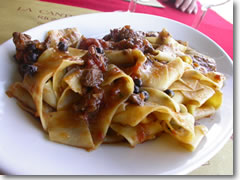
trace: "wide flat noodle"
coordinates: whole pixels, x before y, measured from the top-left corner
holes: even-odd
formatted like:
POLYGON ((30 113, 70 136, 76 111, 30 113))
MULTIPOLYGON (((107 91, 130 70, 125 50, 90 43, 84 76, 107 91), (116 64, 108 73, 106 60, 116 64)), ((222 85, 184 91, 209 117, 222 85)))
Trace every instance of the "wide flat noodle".
MULTIPOLYGON (((104 100, 103 107, 99 109, 95 118, 90 120, 85 120, 83 116, 77 112, 73 112, 71 108, 75 101, 76 102, 81 101, 81 95, 73 91, 72 90, 70 85, 63 91, 58 100, 57 108, 57 112, 47 114, 49 121, 49 126, 48 130, 51 140, 71 145, 76 146, 82 147, 90 150, 97 148, 103 141, 106 135, 112 119, 113 115, 120 105, 122 103, 126 100, 133 91, 133 80, 122 71, 114 65, 109 65, 108 70, 104 76, 104 81, 101 87, 104 91, 104 100), (88 140, 85 142, 81 140, 85 138, 78 138, 74 136, 84 136, 88 140), (113 88, 117 89, 115 96, 112 96, 114 92, 111 92, 113 88), (83 143, 89 142, 86 144, 83 143), (79 126, 83 125, 83 127, 79 126), (61 115, 57 114, 60 113, 61 115)), ((64 64, 65 69, 68 68, 64 64)), ((64 72, 63 68, 60 69, 64 72)), ((64 78, 61 80, 64 81, 64 78)))
POLYGON ((191 142, 194 137, 195 137, 194 124, 195 121, 193 116, 189 113, 175 113, 169 112, 173 118, 169 121, 164 121, 162 124, 165 132, 167 132, 172 135, 173 135, 173 137, 182 142, 187 143, 191 142))
POLYGON ((51 140, 65 144, 66 144, 83 148, 90 150, 94 148, 94 146, 90 131, 88 127, 87 121, 80 116, 79 113, 69 110, 65 111, 60 111, 54 112, 47 114, 48 122, 48 128, 49 136, 50 140, 51 140))
POLYGON ((149 93, 150 97, 149 96, 148 102, 155 103, 159 105, 166 106, 172 110, 178 112, 180 112, 180 108, 179 104, 176 103, 172 98, 162 91, 161 91, 157 89, 146 87, 144 87, 143 90, 145 90, 149 93))
POLYGON ((6 92, 9 97, 15 97, 19 102, 21 107, 25 110, 29 112, 34 115, 36 111, 36 107, 33 101, 32 97, 24 87, 22 83, 18 82, 16 82, 10 86, 7 92, 6 92))
POLYGON ((69 67, 73 65, 83 65, 83 60, 80 58, 83 57, 86 53, 86 51, 77 50, 77 51, 72 48, 69 48, 69 56, 64 57, 63 56, 64 60, 61 64, 56 70, 54 73, 53 80, 53 89, 58 100, 61 94, 67 86, 66 82, 61 80, 63 79, 66 72, 67 67, 69 67))
POLYGON ((184 72, 184 65, 183 61, 179 58, 176 59, 172 61, 167 64, 162 64, 158 62, 154 61, 153 63, 148 63, 143 65, 139 70, 140 77, 142 78, 143 84, 144 86, 149 87, 155 88, 161 90, 166 90, 170 85, 181 77, 184 72))
POLYGON ((112 121, 115 126, 111 126, 113 130, 115 130, 120 134, 126 138, 134 146, 138 141, 132 139, 134 134, 136 135, 134 128, 143 124, 157 122, 160 124, 164 124, 166 130, 171 133, 175 135, 174 137, 181 140, 183 142, 187 143, 191 141, 195 136, 194 127, 194 117, 186 111, 186 108, 181 107, 165 94, 159 90, 149 88, 145 88, 150 94, 150 99, 142 106, 135 105, 131 104, 126 105, 125 109, 115 114, 112 121), (168 127, 171 131, 167 130, 168 127))
POLYGON ((113 50, 108 50, 105 52, 110 64, 114 64, 121 67, 122 65, 126 66, 127 64, 128 66, 135 65, 139 65, 143 64, 146 60, 146 58, 145 56, 140 50, 136 49, 128 49, 126 50, 117 50, 111 51, 113 50))
POLYGON ((112 123, 118 123, 124 125, 135 126, 139 124, 142 121, 149 115, 153 112, 157 110, 158 108, 159 107, 154 104, 150 104, 151 103, 147 104, 143 105, 145 106, 140 106, 131 104, 127 105, 125 111, 119 113, 115 115, 112 121, 114 122, 112 123))
POLYGON ((186 71, 185 71, 182 77, 178 80, 173 83, 170 88, 176 92, 176 97, 174 97, 175 100, 186 105, 190 113, 193 114, 196 119, 207 117, 215 113, 216 109, 218 109, 220 106, 222 102, 222 93, 220 89, 223 83, 224 78, 221 74, 212 72, 206 75, 200 74, 202 73, 195 71, 197 70, 188 70, 186 71), (218 77, 217 79, 214 77, 218 77))
POLYGON ((57 109, 58 111, 66 109, 70 106, 75 102, 77 102, 81 100, 81 96, 77 93, 76 93, 69 87, 67 87, 62 93, 59 99, 58 100, 57 105, 57 109))
POLYGON ((50 47, 57 47, 58 43, 61 41, 67 42, 68 46, 75 47, 77 47, 82 37, 81 33, 75 28, 65 28, 67 29, 57 30, 52 30, 47 33, 47 37, 45 41, 47 46, 50 47))
POLYGON ((196 121, 197 120, 204 118, 209 117, 215 113, 216 111, 216 110, 213 106, 203 105, 205 106, 198 107, 194 107, 194 106, 190 108, 194 108, 189 110, 194 116, 196 121))
POLYGON ((57 106, 57 101, 56 96, 53 90, 52 81, 53 80, 48 80, 46 84, 44 85, 43 94, 43 100, 48 104, 54 108, 58 107, 57 106))
MULTIPOLYGON (((36 106, 37 111, 36 114, 38 117, 39 115, 44 129, 47 130, 47 121, 44 116, 43 113, 43 106, 42 104, 43 98, 46 94, 43 96, 43 93, 45 85, 50 78, 52 78, 58 68, 64 66, 61 64, 66 64, 65 61, 70 62, 68 61, 72 62, 73 61, 69 60, 71 54, 66 55, 66 54, 59 52, 52 48, 49 48, 39 57, 38 62, 34 64, 38 69, 38 71, 35 75, 28 74, 24 77, 23 84, 23 85, 26 89, 31 95, 33 99, 36 106)), ((73 59, 77 61, 77 64, 82 64, 83 62, 82 60, 76 59, 73 55, 73 59)), ((84 52, 80 51, 78 52, 81 54, 85 54, 84 52)), ((54 89, 54 78, 53 80, 53 91, 54 89)))
POLYGON ((53 49, 48 49, 41 55, 37 63, 34 65, 38 67, 38 73, 37 73, 33 75, 28 74, 24 77, 23 84, 23 85, 26 89, 31 95, 36 106, 37 112, 36 116, 40 116, 41 122, 44 129, 45 130, 47 130, 47 120, 43 115, 43 90, 46 83, 53 75, 53 74, 60 65, 62 62, 62 56, 57 52, 53 49))
POLYGON ((138 144, 142 143, 145 141, 153 139, 160 135, 163 130, 161 124, 158 122, 152 122, 150 123, 144 124, 140 124, 136 126, 132 127, 133 126, 124 126, 120 124, 118 124, 112 123, 111 126, 112 129, 124 137, 130 144, 130 145, 134 147, 135 146, 138 144))
POLYGON ((166 29, 163 29, 162 32, 159 33, 159 36, 155 37, 147 37, 147 41, 148 39, 153 45, 153 46, 157 47, 155 51, 157 52, 157 55, 154 56, 155 59, 159 61, 167 61, 169 62, 174 60, 178 57, 184 56, 185 55, 184 53, 187 49, 187 47, 179 43, 168 33, 166 29))
MULTIPOLYGON (((129 104, 125 106, 124 111, 115 114, 113 121, 115 123, 119 123, 123 125, 135 126, 137 125, 150 115, 151 113, 159 110, 160 106, 165 107, 163 108, 167 107, 172 110, 177 112, 181 111, 179 105, 174 102, 171 98, 161 91, 156 89, 149 88, 145 88, 143 89, 147 90, 150 95, 150 97, 148 101, 143 105, 145 106, 141 106, 134 104, 129 104)), ((164 120, 165 119, 161 119, 161 115, 157 116, 160 120, 164 120)), ((164 112, 168 112, 167 110, 163 109, 161 110, 164 112)))
POLYGON ((106 136, 108 129, 111 123, 113 117, 119 106, 128 99, 128 98, 133 92, 134 84, 132 79, 122 71, 115 66, 113 65, 109 65, 108 69, 107 74, 111 74, 111 76, 105 75, 105 76, 110 77, 112 78, 106 78, 104 82, 103 83, 103 88, 105 92, 104 101, 104 106, 102 110, 101 108, 97 116, 97 119, 92 122, 89 123, 93 139, 94 142, 96 147, 100 145, 103 141, 105 136, 106 136), (115 91, 111 91, 116 88, 119 90, 115 91))
POLYGON ((82 94, 82 86, 80 82, 82 73, 82 70, 78 69, 75 69, 73 68, 70 73, 70 70, 67 74, 67 75, 64 76, 63 80, 71 89, 73 91, 76 93, 82 94))
POLYGON ((201 125, 197 125, 196 127, 195 125, 195 136, 192 140, 192 141, 188 143, 184 143, 180 144, 182 145, 187 149, 190 151, 194 151, 198 146, 206 134, 208 130, 205 126, 201 125))
POLYGON ((190 151, 194 151, 202 140, 207 131, 206 127, 202 125, 195 125, 197 120, 211 116, 222 104, 222 94, 221 89, 224 84, 225 76, 218 72, 213 72, 216 68, 213 59, 202 63, 201 58, 196 59, 193 55, 202 55, 197 52, 191 51, 186 42, 176 41, 164 28, 157 36, 141 32, 136 33, 127 26, 123 28, 114 30, 102 40, 84 38, 75 28, 49 31, 45 42, 31 41, 27 35, 15 37, 15 41, 19 63, 33 69, 23 69, 24 78, 22 82, 17 82, 10 86, 7 92, 9 97, 15 97, 22 108, 40 118, 43 128, 49 135, 50 140, 64 144, 83 148, 89 151, 95 149, 103 143, 114 143, 126 140, 132 147, 144 142, 158 137, 164 132, 169 134, 190 151), (39 57, 36 62, 29 59, 35 50, 39 57), (195 67, 207 65, 208 69, 204 72, 195 67), (209 67, 206 62, 211 62, 209 67), (60 44, 65 48, 59 47, 60 44))

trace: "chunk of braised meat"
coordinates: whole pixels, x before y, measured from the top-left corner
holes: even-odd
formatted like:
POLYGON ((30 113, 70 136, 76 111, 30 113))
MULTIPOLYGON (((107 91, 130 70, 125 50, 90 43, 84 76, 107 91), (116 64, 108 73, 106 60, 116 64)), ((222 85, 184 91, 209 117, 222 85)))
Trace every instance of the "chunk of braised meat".
POLYGON ((103 97, 104 93, 104 90, 98 87, 94 87, 92 88, 86 88, 86 92, 83 96, 83 97, 79 103, 73 105, 74 110, 77 111, 84 112, 86 114, 94 112, 99 110, 103 97))
POLYGON ((94 119, 95 116, 99 110, 103 100, 104 92, 104 91, 100 86, 104 79, 103 74, 106 70, 106 60, 103 53, 98 48, 95 44, 90 44, 88 48, 88 53, 82 58, 85 62, 84 66, 81 67, 82 71, 81 77, 80 81, 83 88, 83 92, 82 96, 81 101, 73 105, 74 109, 82 114, 84 119, 88 121, 92 119, 94 119))
POLYGON ((144 34, 146 37, 158 37, 159 36, 159 32, 151 31, 148 32, 144 34))
MULTIPOLYGON (((78 47, 78 49, 81 49, 88 50, 88 49, 91 45, 95 45, 96 47, 102 49, 100 50, 106 49, 110 49, 111 47, 111 43, 101 39, 89 38, 83 38, 78 47)), ((103 54, 103 51, 102 52, 103 54)))
POLYGON ((110 31, 110 34, 106 35, 103 39, 107 41, 113 41, 112 44, 112 49, 117 49, 121 50, 126 49, 133 49, 137 48, 141 50, 142 52, 147 53, 152 53, 154 52, 154 48, 152 47, 151 43, 146 40, 144 36, 145 36, 144 33, 143 33, 139 31, 135 31, 128 26, 124 26, 123 28, 119 29, 114 29, 110 31))
POLYGON ((145 53, 149 53, 153 54, 154 53, 154 49, 151 44, 150 42, 145 39, 141 38, 137 38, 137 37, 135 38, 131 38, 122 40, 118 42, 113 43, 113 49, 123 50, 126 49, 136 49, 136 48, 140 50, 145 53))
POLYGON ((112 40, 110 41, 118 42, 125 39, 134 38, 142 36, 142 34, 137 32, 132 29, 131 28, 129 25, 128 25, 124 26, 124 27, 120 29, 116 29, 110 30, 110 34, 105 36, 103 39, 107 41, 108 41, 112 40))
POLYGON ((188 47, 189 45, 187 41, 177 40, 178 43, 188 47))
POLYGON ((209 57, 194 50, 188 47, 188 48, 185 53, 191 56, 192 60, 193 60, 192 64, 193 68, 202 72, 203 73, 211 72, 214 71, 215 73, 216 69, 216 63, 214 59, 209 57))
POLYGON ((107 61, 103 54, 102 53, 98 53, 97 49, 95 48, 98 48, 94 45, 90 45, 88 48, 88 52, 83 58, 84 61, 85 59, 85 67, 83 67, 87 69, 94 68, 98 68, 102 71, 105 72, 107 67, 106 62, 107 61))
POLYGON ((16 47, 16 55, 14 56, 17 62, 18 64, 19 62, 19 68, 18 68, 21 75, 23 76, 28 73, 29 74, 34 74, 37 70, 36 66, 33 66, 34 63, 37 62, 38 58, 46 48, 44 44, 39 42, 38 40, 31 40, 31 36, 29 36, 29 35, 17 32, 14 32, 13 35, 13 41, 16 47))
POLYGON ((149 99, 149 93, 146 91, 139 91, 138 93, 134 93, 129 97, 128 102, 133 103, 131 104, 136 104, 142 106, 145 104, 143 103, 149 99))
POLYGON ((15 59, 16 59, 18 63, 23 64, 21 63, 28 64, 32 64, 36 62, 38 58, 45 49, 46 49, 44 44, 39 42, 38 40, 31 40, 31 36, 29 36, 29 35, 17 32, 14 32, 13 35, 13 41, 16 47, 16 52, 15 59))
POLYGON ((194 69, 196 69, 202 72, 203 73, 211 72, 212 71, 216 72, 216 64, 215 60, 209 57, 198 55, 194 55, 192 56, 191 56, 193 61, 193 65, 194 69))
POLYGON ((103 81, 103 74, 101 70, 94 68, 90 69, 85 69, 83 72, 81 80, 82 85, 86 86, 87 87, 96 87, 100 85, 103 81))
POLYGON ((64 42, 64 43, 66 46, 75 48, 81 39, 82 38, 82 34, 76 29, 78 28, 64 28, 66 29, 52 30, 48 31, 47 36, 44 41, 44 45, 45 44, 47 48, 56 48, 60 42, 64 42))
POLYGON ((13 41, 15 45, 17 50, 24 50, 26 46, 29 42, 30 40, 31 42, 31 36, 27 35, 28 34, 23 34, 18 32, 14 32, 13 35, 13 41))
POLYGON ((142 106, 144 105, 144 99, 142 98, 141 97, 139 94, 133 94, 129 97, 128 102, 129 102, 133 104, 136 104, 142 106))

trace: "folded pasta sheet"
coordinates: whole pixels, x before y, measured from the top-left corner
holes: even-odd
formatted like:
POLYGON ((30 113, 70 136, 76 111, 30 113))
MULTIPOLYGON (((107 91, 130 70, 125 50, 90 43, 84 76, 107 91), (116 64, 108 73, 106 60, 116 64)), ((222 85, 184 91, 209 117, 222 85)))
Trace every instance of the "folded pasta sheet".
POLYGON ((168 133, 190 151, 195 150, 208 130, 204 125, 196 125, 196 121, 211 116, 221 106, 222 100, 221 88, 223 87, 225 78, 223 74, 216 72, 216 64, 214 60, 190 48, 186 42, 176 40, 164 29, 160 32, 155 33, 135 31, 128 26, 122 28, 114 29, 102 39, 86 38, 75 28, 49 31, 44 42, 32 40, 30 36, 22 33, 13 33, 13 39, 17 49, 15 58, 18 63, 20 73, 23 81, 12 83, 7 92, 8 97, 15 97, 22 108, 40 119, 43 128, 49 136, 49 140, 69 145, 83 148, 87 150, 93 150, 103 143, 114 143, 124 141, 128 142, 133 147, 143 142, 157 138, 163 133, 168 133))

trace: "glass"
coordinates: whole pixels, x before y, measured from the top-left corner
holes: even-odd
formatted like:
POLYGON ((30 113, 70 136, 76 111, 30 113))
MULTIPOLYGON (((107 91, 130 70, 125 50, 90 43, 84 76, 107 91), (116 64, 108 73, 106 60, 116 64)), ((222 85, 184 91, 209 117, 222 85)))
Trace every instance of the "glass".
POLYGON ((130 2, 128 8, 128 12, 135 12, 136 8, 136 5, 138 1, 142 2, 146 2, 150 0, 130 0, 130 2))
POLYGON ((132 0, 129 2, 128 11, 129 12, 135 12, 136 8, 136 6, 137 0, 132 0))
POLYGON ((202 4, 201 9, 201 13, 197 13, 196 18, 195 18, 193 23, 192 26, 193 28, 198 29, 199 26, 207 12, 209 8, 211 8, 217 6, 223 5, 228 2, 232 0, 200 0, 198 1, 202 4))
MULTIPOLYGON (((196 29, 198 29, 199 26, 207 12, 208 9, 213 7, 223 5, 228 2, 232 0, 200 0, 198 1, 202 4, 201 9, 201 13, 197 13, 193 23, 192 26, 193 27, 196 29)), ((128 12, 135 12, 136 8, 137 1, 140 1, 138 0, 130 0, 130 2, 128 8, 128 12)), ((149 1, 147 0, 139 0, 142 1, 149 1)))

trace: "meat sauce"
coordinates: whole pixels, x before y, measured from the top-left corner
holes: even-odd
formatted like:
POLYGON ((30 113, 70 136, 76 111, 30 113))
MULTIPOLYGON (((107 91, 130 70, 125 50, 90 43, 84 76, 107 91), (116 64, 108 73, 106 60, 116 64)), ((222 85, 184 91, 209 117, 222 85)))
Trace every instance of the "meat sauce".
POLYGON ((13 35, 13 41, 16 47, 16 54, 14 57, 17 62, 19 65, 19 71, 22 76, 27 73, 33 74, 34 73, 38 70, 37 69, 33 64, 36 62, 37 62, 38 57, 41 55, 46 48, 44 44, 39 42, 38 40, 31 40, 31 36, 17 32, 14 32, 13 35))
POLYGON ((203 73, 212 72, 216 72, 216 63, 214 59, 197 52, 194 50, 190 48, 186 51, 186 54, 190 55, 192 59, 193 60, 192 65, 194 69, 198 70, 203 73))
POLYGON ((88 53, 81 59, 83 59, 85 63, 84 64, 81 68, 83 72, 81 78, 81 83, 83 87, 83 92, 82 97, 80 102, 76 104, 74 104, 74 109, 77 111, 84 113, 85 116, 89 116, 85 119, 89 119, 90 116, 92 117, 99 109, 102 102, 102 100, 104 96, 104 91, 100 86, 104 79, 103 73, 106 72, 107 68, 106 60, 103 54, 97 52, 97 47, 94 43, 88 47, 88 53))
POLYGON ((145 53, 154 53, 154 49, 151 44, 151 43, 146 40, 143 32, 137 32, 131 29, 130 26, 124 26, 123 28, 119 29, 114 29, 110 31, 110 34, 106 35, 103 39, 99 39, 87 38, 89 39, 84 38, 81 42, 78 48, 81 49, 88 49, 89 46, 94 45, 99 48, 101 48, 105 50, 116 50, 133 49, 137 48, 138 49, 145 53))
POLYGON ((112 47, 111 48, 111 43, 106 41, 102 39, 88 38, 83 38, 83 39, 80 43, 78 47, 79 49, 83 49, 87 50, 91 45, 95 45, 98 48, 107 50, 105 49, 111 49, 112 47))
POLYGON ((97 50, 97 46, 95 45, 90 45, 88 48, 88 53, 82 58, 84 59, 86 63, 86 67, 84 68, 97 68, 104 72, 106 71, 107 65, 107 61, 103 54, 98 53, 97 50))
MULTIPOLYGON (((138 31, 135 31, 128 26, 124 26, 123 28, 110 30, 112 31, 102 39, 88 38, 82 38, 77 48, 87 50, 86 55, 82 57, 84 64, 79 68, 83 71, 80 80, 83 87, 83 92, 81 102, 75 103, 73 106, 74 110, 82 113, 85 119, 88 119, 95 116, 104 102, 104 91, 100 86, 104 79, 104 74, 107 70, 107 59, 104 54, 104 50, 113 50, 138 49, 145 53, 154 54, 154 49, 149 41, 146 40, 145 36, 157 37, 160 33, 146 33, 138 31)), ((24 34, 15 32, 12 37, 16 47, 16 53, 15 58, 19 65, 19 70, 22 76, 27 73, 33 74, 39 69, 33 64, 37 62, 38 58, 47 48, 46 41, 40 42, 37 40, 31 40, 31 36, 24 34)), ((216 71, 216 64, 213 59, 194 53, 189 53, 193 60, 193 67, 205 73, 209 71, 216 71)), ((143 105, 145 101, 149 98, 149 94, 145 91, 140 90, 141 85, 135 82, 134 92, 127 101, 134 104, 143 105)), ((136 63, 128 67, 121 68, 134 79, 140 81, 137 72, 141 65, 136 63)), ((121 98, 120 87, 117 86, 110 91, 112 101, 117 100, 113 98, 121 98)), ((63 53, 67 51, 68 47, 64 41, 60 41, 56 49, 63 53)), ((151 65, 151 60, 149 60, 143 65, 148 67, 149 62, 151 65)), ((220 77, 216 76, 216 80, 220 77)))
POLYGON ((203 73, 205 73, 213 71, 215 72, 216 70, 216 65, 215 61, 210 58, 202 57, 203 56, 198 56, 194 55, 193 57, 192 55, 193 63, 193 67, 198 70, 202 72, 203 73))

